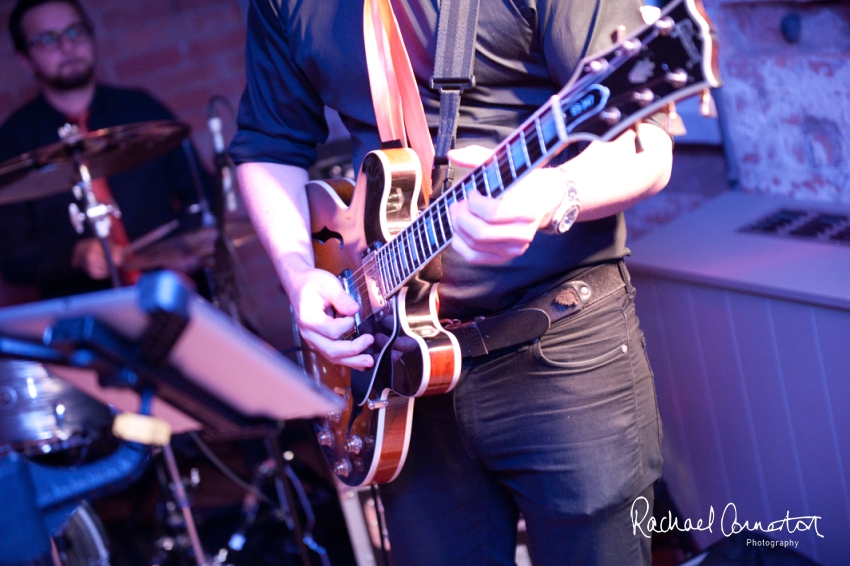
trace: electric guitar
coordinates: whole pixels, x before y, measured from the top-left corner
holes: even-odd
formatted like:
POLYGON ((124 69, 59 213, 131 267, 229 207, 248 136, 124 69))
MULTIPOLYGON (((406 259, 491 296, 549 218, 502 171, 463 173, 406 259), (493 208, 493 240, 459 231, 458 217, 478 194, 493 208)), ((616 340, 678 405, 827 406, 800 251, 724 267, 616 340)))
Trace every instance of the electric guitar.
POLYGON ((403 148, 374 151, 365 156, 356 184, 343 179, 312 182, 307 187, 317 267, 339 274, 343 287, 361 305, 350 337, 366 333, 376 336, 368 352, 374 357, 374 366, 364 371, 335 366, 309 350, 304 357, 305 370, 345 399, 347 408, 317 421, 318 440, 337 478, 351 486, 386 483, 398 476, 407 455, 414 397, 449 392, 458 382, 462 357, 456 338, 439 324, 437 284, 430 285, 420 278, 423 268, 450 244, 453 233, 448 208, 474 190, 495 199, 535 168, 543 166, 569 144, 578 141, 609 140, 675 101, 700 93, 709 101, 708 89, 720 86, 715 35, 700 0, 679 0, 667 5, 655 22, 626 37, 618 37, 611 49, 583 60, 567 85, 497 147, 492 157, 445 192, 420 213, 417 207, 422 172, 413 150, 403 148))

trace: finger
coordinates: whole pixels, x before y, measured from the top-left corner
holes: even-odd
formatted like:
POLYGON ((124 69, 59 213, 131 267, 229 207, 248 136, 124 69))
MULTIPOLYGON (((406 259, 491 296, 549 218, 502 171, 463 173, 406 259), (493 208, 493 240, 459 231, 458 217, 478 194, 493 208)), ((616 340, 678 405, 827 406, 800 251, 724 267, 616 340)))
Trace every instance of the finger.
POLYGON ((533 239, 536 233, 536 225, 521 219, 508 223, 494 224, 470 213, 464 214, 463 204, 459 203, 453 217, 454 236, 466 241, 470 248, 477 251, 485 251, 490 248, 498 253, 501 248, 512 249, 504 253, 514 254, 513 248, 524 250, 533 239))
POLYGON ((468 168, 476 167, 482 164, 493 155, 493 150, 476 145, 473 145, 462 148, 449 150, 447 154, 448 159, 457 166, 468 168))
POLYGON ((452 247, 463 259, 470 263, 478 265, 494 265, 504 263, 522 254, 527 249, 528 245, 512 245, 508 246, 502 245, 486 246, 482 246, 475 242, 471 243, 463 238, 455 237, 452 241, 452 247))
POLYGON ((317 314, 313 314, 315 311, 302 312, 301 316, 297 317, 299 327, 303 329, 325 337, 331 340, 338 340, 349 332, 354 328, 354 317, 332 317, 321 311, 317 314))
POLYGON ((321 335, 306 331, 302 331, 302 337, 312 346, 331 362, 361 369, 372 366, 374 362, 371 355, 361 353, 375 341, 371 335, 362 335, 354 340, 331 340, 321 335))
MULTIPOLYGON (((527 223, 533 223, 537 218, 538 213, 534 201, 525 196, 525 198, 497 199, 490 198, 473 191, 468 196, 466 201, 468 209, 471 214, 492 224, 504 224, 520 222, 527 223)), ((506 197, 513 196, 509 192, 506 197)))

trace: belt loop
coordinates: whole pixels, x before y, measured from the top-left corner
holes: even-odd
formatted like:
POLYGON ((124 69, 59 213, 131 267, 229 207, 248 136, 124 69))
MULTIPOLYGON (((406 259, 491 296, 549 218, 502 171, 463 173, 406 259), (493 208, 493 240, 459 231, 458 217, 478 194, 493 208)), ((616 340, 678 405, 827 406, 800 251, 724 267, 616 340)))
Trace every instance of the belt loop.
POLYGON ((633 299, 635 294, 635 290, 631 283, 630 276, 626 266, 625 261, 622 259, 617 262, 618 269, 623 280, 625 284, 626 289, 630 299, 633 299))

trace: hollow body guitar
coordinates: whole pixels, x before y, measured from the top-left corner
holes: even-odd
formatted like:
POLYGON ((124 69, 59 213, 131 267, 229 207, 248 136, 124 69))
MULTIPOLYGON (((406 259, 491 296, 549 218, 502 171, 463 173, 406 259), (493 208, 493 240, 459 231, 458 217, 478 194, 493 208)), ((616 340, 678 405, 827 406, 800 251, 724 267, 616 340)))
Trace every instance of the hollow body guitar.
POLYGON ((316 266, 337 274, 345 290, 361 305, 350 337, 366 333, 376 336, 368 352, 374 357, 374 367, 362 371, 336 366, 309 350, 303 358, 306 371, 347 400, 347 409, 316 421, 318 440, 337 478, 351 486, 387 483, 396 477, 403 466, 409 443, 414 397, 450 392, 459 379, 461 358, 456 338, 440 326, 437 287, 421 279, 422 270, 450 244, 453 233, 448 208, 474 190, 493 198, 498 197, 535 168, 545 165, 570 143, 609 140, 677 100, 703 92, 705 102, 710 100, 707 89, 720 86, 715 35, 699 0, 680 0, 667 4, 656 21, 619 40, 608 50, 582 60, 570 82, 497 147, 492 156, 420 212, 417 207, 422 172, 414 152, 405 148, 374 151, 365 156, 356 184, 344 179, 311 182, 307 187, 316 266))

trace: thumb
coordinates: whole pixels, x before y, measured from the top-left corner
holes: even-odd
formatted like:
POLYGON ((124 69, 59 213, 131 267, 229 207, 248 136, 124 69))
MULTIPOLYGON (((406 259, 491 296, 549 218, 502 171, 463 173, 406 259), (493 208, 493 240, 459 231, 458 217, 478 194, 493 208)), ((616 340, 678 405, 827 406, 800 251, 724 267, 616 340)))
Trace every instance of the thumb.
POLYGON ((360 305, 343 289, 338 288, 333 290, 329 300, 333 308, 339 313, 345 316, 350 316, 356 314, 360 309, 360 305))

